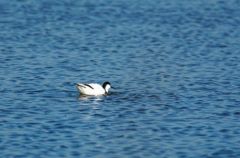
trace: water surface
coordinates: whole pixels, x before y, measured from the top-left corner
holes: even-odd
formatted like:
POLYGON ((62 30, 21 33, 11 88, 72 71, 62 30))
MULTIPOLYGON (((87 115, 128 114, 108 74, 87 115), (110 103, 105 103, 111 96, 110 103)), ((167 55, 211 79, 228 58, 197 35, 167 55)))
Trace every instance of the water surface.
POLYGON ((204 0, 199 2, 187 0, 153 1, 141 0, 101 1, 91 0, 76 1, 70 0, 45 0, 41 1, 21 0, 2 1, 0 3, 0 95, 0 156, 6 158, 14 157, 18 158, 63 157, 144 157, 168 158, 172 157, 183 158, 227 158, 240 157, 240 106, 240 64, 240 29, 239 25, 240 19, 239 1, 204 0), (74 84, 78 82, 96 82, 101 83, 109 80, 116 89, 111 89, 111 95, 104 97, 80 97, 74 84))

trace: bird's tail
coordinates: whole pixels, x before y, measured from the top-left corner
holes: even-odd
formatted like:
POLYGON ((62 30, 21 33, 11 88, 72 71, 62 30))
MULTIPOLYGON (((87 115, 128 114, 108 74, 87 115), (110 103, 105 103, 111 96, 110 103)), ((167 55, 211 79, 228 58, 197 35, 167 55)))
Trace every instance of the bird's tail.
POLYGON ((80 83, 76 83, 77 86, 82 87, 84 88, 85 86, 84 85, 80 83))

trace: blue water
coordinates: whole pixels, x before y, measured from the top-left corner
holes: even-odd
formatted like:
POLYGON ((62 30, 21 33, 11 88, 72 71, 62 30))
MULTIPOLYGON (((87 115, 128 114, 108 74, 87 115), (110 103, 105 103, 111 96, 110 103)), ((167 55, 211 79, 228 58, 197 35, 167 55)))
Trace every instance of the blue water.
POLYGON ((8 1, 0 0, 0 146, 0 158, 9 158, 81 157, 146 158, 240 158, 240 152, 240 15, 240 2, 236 0, 204 0, 200 1, 184 0, 155 1, 143 0, 122 0, 118 1, 106 0, 44 0, 40 1, 28 0, 14 0, 8 1), (80 97, 74 83, 81 82, 85 83, 94 82, 101 83, 109 80, 114 87, 108 97, 80 97))

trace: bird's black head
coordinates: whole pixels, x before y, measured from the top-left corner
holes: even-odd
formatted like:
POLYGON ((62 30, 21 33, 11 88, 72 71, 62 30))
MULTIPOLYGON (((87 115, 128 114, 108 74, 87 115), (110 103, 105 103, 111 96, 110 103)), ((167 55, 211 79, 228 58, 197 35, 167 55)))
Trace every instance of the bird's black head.
POLYGON ((105 89, 107 85, 111 86, 110 82, 107 81, 103 83, 102 87, 105 89))

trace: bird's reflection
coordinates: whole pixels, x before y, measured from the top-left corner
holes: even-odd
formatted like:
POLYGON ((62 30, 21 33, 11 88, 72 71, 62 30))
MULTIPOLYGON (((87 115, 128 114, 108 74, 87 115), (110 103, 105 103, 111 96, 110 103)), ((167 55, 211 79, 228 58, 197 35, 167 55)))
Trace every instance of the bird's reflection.
MULTIPOLYGON (((92 110, 96 110, 100 108, 99 105, 101 105, 101 103, 103 99, 104 96, 91 96, 83 95, 79 95, 78 98, 79 101, 81 101, 81 104, 84 105, 88 105, 89 108, 90 106, 92 110)), ((86 117, 89 118, 93 115, 92 114, 91 112, 89 116, 86 117)))
POLYGON ((78 100, 85 101, 93 101, 98 102, 104 99, 102 98, 105 96, 96 96, 82 95, 81 93, 78 97, 78 100))

